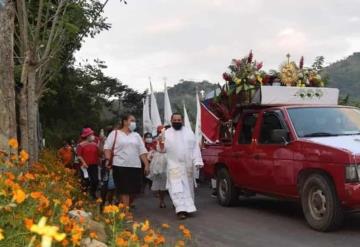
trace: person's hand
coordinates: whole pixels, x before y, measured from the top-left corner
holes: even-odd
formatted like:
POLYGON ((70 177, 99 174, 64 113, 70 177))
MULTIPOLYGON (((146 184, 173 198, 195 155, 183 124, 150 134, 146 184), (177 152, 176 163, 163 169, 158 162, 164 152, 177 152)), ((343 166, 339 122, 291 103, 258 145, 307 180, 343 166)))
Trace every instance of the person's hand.
POLYGON ((85 162, 84 164, 83 162, 82 167, 87 169, 88 167, 88 166, 85 162))
POLYGON ((150 168, 148 163, 146 166, 145 164, 144 171, 145 176, 148 176, 150 172, 150 168))
POLYGON ((107 159, 105 162, 105 166, 109 171, 112 167, 111 163, 110 165, 110 160, 107 159))
POLYGON ((195 166, 195 168, 200 169, 204 166, 203 163, 196 163, 195 166))

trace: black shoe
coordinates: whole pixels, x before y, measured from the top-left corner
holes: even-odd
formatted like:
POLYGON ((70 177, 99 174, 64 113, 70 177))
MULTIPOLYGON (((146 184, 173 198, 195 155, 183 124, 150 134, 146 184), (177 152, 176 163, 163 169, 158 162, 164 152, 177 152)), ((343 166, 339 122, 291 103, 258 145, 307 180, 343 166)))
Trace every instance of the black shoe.
POLYGON ((217 191, 215 190, 211 193, 211 197, 216 198, 217 196, 217 191))
POLYGON ((177 216, 179 220, 184 220, 188 217, 187 216, 186 212, 181 212, 177 213, 177 216))

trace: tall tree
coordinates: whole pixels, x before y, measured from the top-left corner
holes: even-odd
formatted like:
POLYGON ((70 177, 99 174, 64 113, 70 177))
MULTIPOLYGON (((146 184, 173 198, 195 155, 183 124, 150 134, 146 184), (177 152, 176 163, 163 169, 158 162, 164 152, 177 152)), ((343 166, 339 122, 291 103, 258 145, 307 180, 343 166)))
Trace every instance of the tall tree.
POLYGON ((3 1, 0 1, 0 150, 5 150, 8 148, 7 143, 8 138, 16 138, 16 121, 15 98, 14 66, 13 58, 13 54, 14 40, 13 42, 14 28, 15 6, 13 0, 7 0, 3 1))
POLYGON ((47 89, 47 84, 52 77, 59 72, 65 62, 72 58, 72 53, 80 47, 81 40, 88 35, 92 36, 100 31, 109 27, 101 16, 104 7, 107 2, 103 3, 97 0, 44 0, 34 1, 16 0, 16 46, 15 50, 18 54, 19 59, 16 60, 20 73, 18 98, 19 112, 19 121, 22 147, 30 151, 30 162, 38 159, 38 114, 39 102, 44 93, 47 89))

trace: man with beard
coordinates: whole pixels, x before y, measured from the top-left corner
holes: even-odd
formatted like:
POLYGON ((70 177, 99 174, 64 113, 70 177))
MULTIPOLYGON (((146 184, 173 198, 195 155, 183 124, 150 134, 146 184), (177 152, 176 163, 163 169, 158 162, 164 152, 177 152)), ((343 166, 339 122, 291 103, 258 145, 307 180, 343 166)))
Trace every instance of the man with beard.
POLYGON ((187 218, 188 214, 196 211, 194 200, 194 188, 196 185, 194 173, 195 171, 203 166, 203 161, 201 155, 200 148, 196 141, 195 135, 193 134, 191 130, 183 126, 183 116, 179 113, 175 113, 171 116, 172 127, 165 132, 165 138, 164 142, 167 159, 167 188, 179 219, 183 219, 187 218))

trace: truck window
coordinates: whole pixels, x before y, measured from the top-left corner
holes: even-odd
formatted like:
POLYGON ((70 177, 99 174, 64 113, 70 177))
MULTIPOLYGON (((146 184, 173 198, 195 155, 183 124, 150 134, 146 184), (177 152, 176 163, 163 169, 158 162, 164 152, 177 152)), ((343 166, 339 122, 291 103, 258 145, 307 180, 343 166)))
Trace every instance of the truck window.
POLYGON ((260 132, 260 136, 259 143, 262 144, 276 144, 276 143, 272 141, 271 135, 274 129, 287 129, 285 124, 283 120, 283 116, 281 112, 282 111, 273 111, 271 112, 264 112, 263 119, 260 132))
POLYGON ((240 133, 238 141, 239 144, 251 144, 252 141, 253 131, 255 127, 257 118, 258 117, 258 113, 250 113, 246 115, 245 115, 242 120, 242 124, 240 133))

